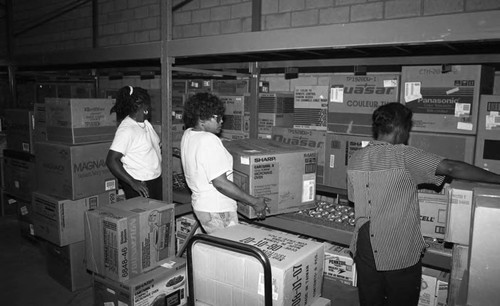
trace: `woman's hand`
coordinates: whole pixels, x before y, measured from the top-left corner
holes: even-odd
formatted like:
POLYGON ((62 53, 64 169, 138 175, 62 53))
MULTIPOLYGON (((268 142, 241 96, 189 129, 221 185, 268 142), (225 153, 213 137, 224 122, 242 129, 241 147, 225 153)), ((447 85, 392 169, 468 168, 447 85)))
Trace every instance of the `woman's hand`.
POLYGON ((135 179, 131 185, 132 188, 142 196, 148 198, 149 198, 149 191, 147 186, 145 182, 136 180, 135 179))
POLYGON ((266 198, 262 197, 258 197, 252 206, 254 209, 256 213, 256 216, 258 220, 262 220, 266 218, 266 213, 270 213, 270 210, 267 204, 270 200, 266 198))

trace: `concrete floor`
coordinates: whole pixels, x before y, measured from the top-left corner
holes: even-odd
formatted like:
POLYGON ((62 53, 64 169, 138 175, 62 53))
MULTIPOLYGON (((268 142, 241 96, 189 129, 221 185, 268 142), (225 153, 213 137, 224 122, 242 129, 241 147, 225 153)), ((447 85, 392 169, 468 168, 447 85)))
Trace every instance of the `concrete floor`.
POLYGON ((22 236, 19 223, 16 216, 10 214, 0 217, 0 305, 19 306, 61 306, 65 305, 78 306, 84 306, 93 305, 93 292, 92 287, 73 292, 60 284, 47 273, 43 241, 22 236))

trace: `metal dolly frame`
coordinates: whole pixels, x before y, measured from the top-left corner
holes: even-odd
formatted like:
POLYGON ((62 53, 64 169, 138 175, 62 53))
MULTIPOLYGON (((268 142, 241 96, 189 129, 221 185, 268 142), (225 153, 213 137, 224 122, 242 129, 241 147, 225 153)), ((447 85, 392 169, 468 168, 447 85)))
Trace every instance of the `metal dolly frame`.
POLYGON ((190 239, 187 246, 187 258, 188 280, 188 289, 189 295, 188 299, 189 305, 195 306, 193 271, 192 248, 195 243, 204 243, 216 247, 232 251, 256 258, 263 266, 264 274, 264 306, 272 306, 272 281, 271 264, 266 254, 257 247, 226 239, 205 234, 197 234, 190 239))

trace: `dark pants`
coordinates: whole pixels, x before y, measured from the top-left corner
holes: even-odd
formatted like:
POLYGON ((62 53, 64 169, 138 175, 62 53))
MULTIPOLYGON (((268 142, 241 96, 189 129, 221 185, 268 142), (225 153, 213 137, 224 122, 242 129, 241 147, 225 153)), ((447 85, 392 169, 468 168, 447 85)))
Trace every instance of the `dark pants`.
POLYGON ((421 260, 416 264, 410 267, 398 270, 388 271, 377 271, 369 238, 361 241, 362 245, 358 244, 358 250, 361 246, 361 252, 360 256, 356 255, 355 259, 357 274, 357 281, 360 304, 361 306, 370 305, 410 306, 418 304, 421 284, 422 268, 421 260))
MULTIPOLYGON (((161 176, 153 180, 145 181, 147 188, 148 186, 149 194, 149 198, 158 200, 162 200, 162 181, 161 176)), ((128 199, 140 196, 140 194, 136 191, 129 185, 121 181, 120 182, 121 188, 123 189, 125 196, 126 199, 128 199)))

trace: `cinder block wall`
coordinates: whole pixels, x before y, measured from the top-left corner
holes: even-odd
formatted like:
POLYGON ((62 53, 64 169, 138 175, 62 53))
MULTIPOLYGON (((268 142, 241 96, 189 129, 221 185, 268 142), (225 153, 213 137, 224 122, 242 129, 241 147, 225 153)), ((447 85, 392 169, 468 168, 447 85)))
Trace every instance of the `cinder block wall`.
MULTIPOLYGON (((289 28, 307 27, 334 24, 410 18, 481 11, 500 10, 500 1, 496 0, 262 0, 261 27, 262 31, 289 28)), ((13 4, 15 41, 16 53, 33 53, 60 50, 92 48, 92 8, 90 2, 54 18, 26 32, 21 32, 29 26, 45 19, 53 13, 75 2, 62 0, 15 0, 13 4)), ((100 47, 125 45, 139 43, 160 41, 160 0, 98 0, 98 33, 97 42, 100 47)), ((251 31, 252 15, 252 0, 193 0, 173 13, 173 39, 247 32, 251 31)), ((179 4, 183 0, 173 0, 173 5, 179 4)))

